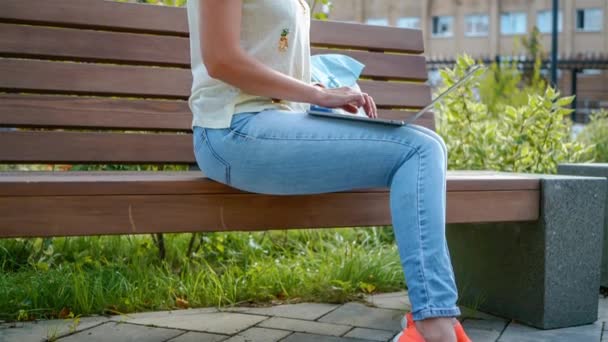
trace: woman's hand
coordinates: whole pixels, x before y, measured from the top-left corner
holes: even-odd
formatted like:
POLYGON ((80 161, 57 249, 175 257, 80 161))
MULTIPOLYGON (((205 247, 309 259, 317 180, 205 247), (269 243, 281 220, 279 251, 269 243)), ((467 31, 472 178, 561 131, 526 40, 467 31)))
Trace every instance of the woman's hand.
POLYGON ((377 118, 377 109, 373 98, 366 93, 359 92, 349 87, 329 88, 325 88, 319 87, 320 89, 317 99, 314 104, 325 107, 332 108, 341 108, 351 113, 357 113, 359 107, 363 106, 368 117, 373 118, 377 118))

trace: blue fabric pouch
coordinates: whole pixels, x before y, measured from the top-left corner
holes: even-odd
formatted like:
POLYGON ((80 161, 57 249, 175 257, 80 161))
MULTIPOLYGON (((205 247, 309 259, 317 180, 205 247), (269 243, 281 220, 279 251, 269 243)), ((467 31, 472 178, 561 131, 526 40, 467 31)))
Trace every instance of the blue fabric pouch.
MULTIPOLYGON (((348 86, 360 91, 357 81, 365 65, 353 58, 349 56, 341 54, 320 54, 311 56, 311 81, 319 83, 328 88, 335 88, 348 86)), ((360 108, 357 114, 348 113, 341 109, 333 109, 334 112, 355 115, 367 116, 362 108, 360 108)), ((315 106, 311 106, 311 109, 320 110, 327 110, 322 107, 315 106)))
POLYGON ((353 58, 349 56, 341 54, 320 54, 311 56, 311 77, 314 82, 320 83, 329 88, 335 88, 345 86, 354 86, 362 71, 365 65, 353 58))

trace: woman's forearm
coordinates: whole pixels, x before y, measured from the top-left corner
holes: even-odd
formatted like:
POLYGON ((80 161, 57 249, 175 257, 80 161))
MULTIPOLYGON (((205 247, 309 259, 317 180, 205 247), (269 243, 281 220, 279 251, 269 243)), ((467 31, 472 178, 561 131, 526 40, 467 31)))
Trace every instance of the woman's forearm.
POLYGON ((248 94, 286 100, 295 102, 318 103, 322 93, 319 88, 279 72, 267 66, 253 57, 248 55, 243 50, 238 50, 229 54, 225 54, 223 58, 213 58, 214 62, 210 63, 206 63, 210 76, 232 85, 242 90, 248 94))

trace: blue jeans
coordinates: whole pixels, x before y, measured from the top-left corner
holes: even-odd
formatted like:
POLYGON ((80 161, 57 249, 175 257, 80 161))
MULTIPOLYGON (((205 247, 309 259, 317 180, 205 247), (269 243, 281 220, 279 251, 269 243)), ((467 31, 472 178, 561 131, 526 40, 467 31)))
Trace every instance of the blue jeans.
POLYGON ((193 127, 193 142, 197 164, 207 177, 240 190, 257 193, 282 195, 315 194, 373 187, 389 187, 391 219, 402 265, 407 282, 414 321, 434 317, 451 317, 461 315, 456 303, 458 295, 445 234, 447 152, 441 136, 419 125, 396 126, 312 116, 302 112, 287 112, 271 109, 259 112, 234 114, 230 128, 220 129, 193 127))

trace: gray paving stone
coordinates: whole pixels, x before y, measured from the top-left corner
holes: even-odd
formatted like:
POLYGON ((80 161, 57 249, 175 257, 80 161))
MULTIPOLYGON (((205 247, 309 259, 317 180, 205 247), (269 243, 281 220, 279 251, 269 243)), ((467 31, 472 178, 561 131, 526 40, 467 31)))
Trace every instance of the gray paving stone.
POLYGON ((364 339, 375 341, 386 341, 397 334, 394 332, 383 330, 363 328, 355 328, 343 336, 346 337, 364 339))
POLYGON ((262 327, 289 330, 299 332, 304 332, 323 335, 339 336, 351 329, 351 326, 345 325, 324 323, 312 321, 300 320, 277 317, 273 317, 265 321, 261 322, 258 326, 262 327))
POLYGON ((136 313, 132 313, 120 315, 115 315, 110 317, 111 321, 125 322, 129 322, 142 319, 163 319, 167 317, 196 315, 201 314, 219 312, 215 307, 206 307, 208 308, 188 309, 180 310, 164 311, 146 312, 136 313))
MULTIPOLYGON (((493 331, 482 330, 476 329, 470 329, 466 331, 466 332, 470 339, 475 342, 496 342, 500 334, 493 331)), ((545 341, 548 342, 552 342, 550 341, 545 341)))
POLYGON ((466 319, 462 324, 467 334, 473 341, 480 342, 495 342, 499 337, 506 326, 508 322, 506 320, 500 319, 483 320, 475 319, 466 319))
POLYGON ((242 332, 232 337, 224 342, 275 342, 280 340, 286 336, 292 333, 291 331, 270 329, 264 328, 253 327, 242 332))
POLYGON ((17 342, 42 341, 54 337, 58 337, 66 335, 72 332, 80 331, 108 321, 107 317, 86 317, 79 320, 77 325, 74 320, 51 320, 31 322, 4 323, 0 324, 0 341, 5 342, 17 342))
POLYGON ((195 332, 188 332, 178 336, 168 341, 169 342, 216 342, 223 341, 228 337, 225 335, 221 335, 205 333, 195 332))
POLYGON ((280 342, 376 342, 371 340, 343 337, 339 337, 325 336, 313 334, 299 333, 294 333, 280 342))
POLYGON ((224 311, 243 312, 263 315, 274 316, 298 319, 315 320, 338 307, 339 305, 318 303, 300 303, 296 304, 287 304, 268 307, 232 307, 221 309, 224 311))
POLYGON ((598 320, 601 321, 608 321, 608 298, 606 298, 602 295, 601 294, 599 298, 598 313, 598 320))
POLYGON ((150 342, 163 342, 184 333, 183 331, 172 329, 157 328, 125 323, 108 322, 99 326, 59 339, 60 342, 83 342, 81 341, 94 342, 102 341, 123 342, 143 341, 150 342))
POLYGON ((407 291, 402 291, 398 292, 388 293, 372 295, 368 295, 365 300, 371 304, 375 306, 380 308, 402 310, 411 311, 411 305, 407 291))
POLYGON ((350 325, 360 327, 384 330, 393 331, 397 332, 401 330, 400 323, 401 319, 405 313, 405 310, 395 310, 369 307, 361 303, 351 302, 344 305, 318 320, 321 322, 341 324, 350 325))
POLYGON ((597 322, 593 324, 574 327, 561 329, 545 330, 541 330, 516 323, 510 323, 498 341, 501 342, 593 342, 600 341, 602 330, 602 322, 597 322))
POLYGON ((470 329, 475 329, 491 331, 495 331, 501 333, 505 328, 508 322, 502 319, 485 320, 473 319, 467 319, 462 323, 465 330, 470 329))
POLYGON ((236 313, 216 312, 202 313, 194 314, 147 317, 134 319, 131 319, 127 322, 138 324, 195 331, 224 334, 230 335, 246 329, 266 319, 266 316, 236 313))

